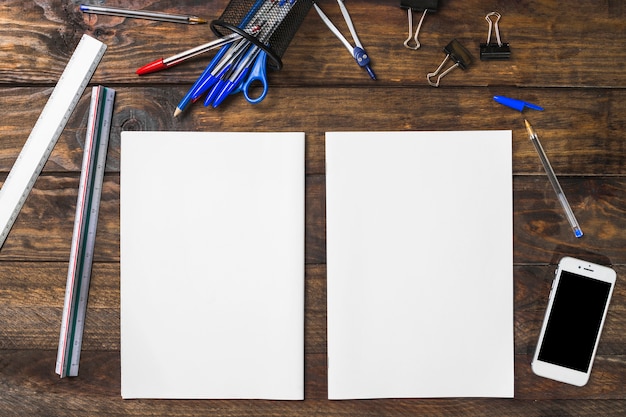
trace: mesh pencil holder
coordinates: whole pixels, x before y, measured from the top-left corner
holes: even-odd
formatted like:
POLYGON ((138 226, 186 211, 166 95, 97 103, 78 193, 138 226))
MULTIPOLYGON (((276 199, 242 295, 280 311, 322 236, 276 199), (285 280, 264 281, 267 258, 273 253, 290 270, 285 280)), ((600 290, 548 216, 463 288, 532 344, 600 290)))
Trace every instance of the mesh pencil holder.
POLYGON ((232 0, 226 7, 220 18, 212 21, 210 25, 213 32, 219 37, 224 37, 235 32, 246 38, 267 52, 269 66, 273 69, 280 70, 283 66, 281 59, 286 51, 288 46, 313 4, 313 0, 232 0))

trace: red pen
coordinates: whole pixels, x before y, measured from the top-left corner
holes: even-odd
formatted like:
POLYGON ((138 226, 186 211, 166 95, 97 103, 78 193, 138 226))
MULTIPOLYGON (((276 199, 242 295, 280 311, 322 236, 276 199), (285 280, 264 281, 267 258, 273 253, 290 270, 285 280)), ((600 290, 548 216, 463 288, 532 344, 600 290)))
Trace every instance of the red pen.
POLYGON ((135 71, 139 75, 143 75, 155 72, 169 68, 205 52, 222 46, 242 38, 241 34, 233 33, 224 37, 196 47, 166 58, 162 58, 145 65, 135 71))

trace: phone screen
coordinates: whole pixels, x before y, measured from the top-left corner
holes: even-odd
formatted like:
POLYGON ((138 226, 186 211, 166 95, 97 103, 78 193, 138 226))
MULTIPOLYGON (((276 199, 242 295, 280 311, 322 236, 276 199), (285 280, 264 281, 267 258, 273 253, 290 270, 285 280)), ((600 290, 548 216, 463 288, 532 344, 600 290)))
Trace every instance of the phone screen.
POLYGON ((611 288, 611 284, 565 271, 563 271, 555 293, 551 311, 548 319, 542 344, 538 356, 539 360, 583 372, 587 372, 590 365, 596 341, 611 288))

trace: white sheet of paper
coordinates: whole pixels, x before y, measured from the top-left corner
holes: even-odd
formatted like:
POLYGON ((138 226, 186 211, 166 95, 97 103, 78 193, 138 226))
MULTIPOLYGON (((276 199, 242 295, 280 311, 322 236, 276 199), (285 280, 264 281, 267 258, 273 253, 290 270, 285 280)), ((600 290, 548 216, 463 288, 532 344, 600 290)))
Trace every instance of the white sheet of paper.
POLYGON ((331 132, 326 134, 328 348, 328 394, 330 399, 437 397, 512 397, 514 393, 514 356, 512 252, 512 136, 510 131, 469 131, 464 132, 331 132))
POLYGON ((304 398, 304 133, 122 132, 121 147, 121 363, 122 397, 129 398, 231 399, 236 398, 298 400, 304 398))

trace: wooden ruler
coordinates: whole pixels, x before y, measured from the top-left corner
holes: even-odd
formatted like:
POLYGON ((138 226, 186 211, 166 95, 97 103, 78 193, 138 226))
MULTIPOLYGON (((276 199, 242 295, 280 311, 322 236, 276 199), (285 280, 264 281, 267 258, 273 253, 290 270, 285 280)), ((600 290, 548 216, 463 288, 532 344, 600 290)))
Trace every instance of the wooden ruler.
POLYGON ((72 241, 62 321, 56 365, 56 373, 62 377, 78 375, 79 363, 86 312, 98 217, 106 160, 115 94, 113 89, 97 86, 92 89, 91 104, 86 136, 72 241))
POLYGON ((3 245, 22 207, 51 153, 57 141, 89 82, 106 49, 106 44, 84 34, 55 87, 19 155, 0 190, 0 247, 3 245))

